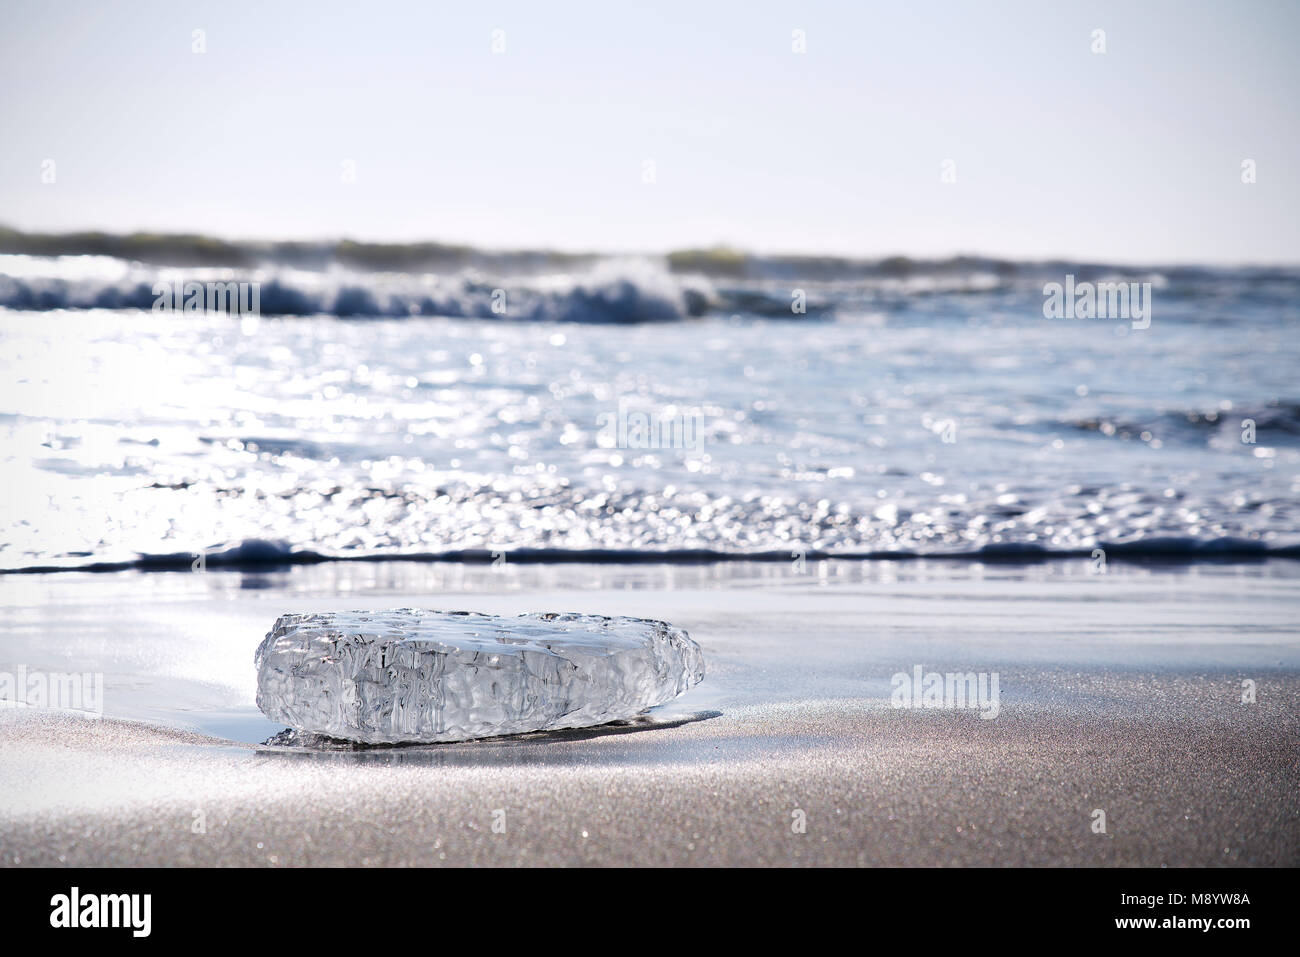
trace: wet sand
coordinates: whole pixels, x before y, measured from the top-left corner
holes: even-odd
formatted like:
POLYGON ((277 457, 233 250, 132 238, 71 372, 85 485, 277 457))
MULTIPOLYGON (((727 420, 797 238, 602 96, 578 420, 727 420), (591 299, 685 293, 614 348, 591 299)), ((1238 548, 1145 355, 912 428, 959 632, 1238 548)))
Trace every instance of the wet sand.
POLYGON ((1300 600, 1296 563, 1152 568, 1118 566, 1095 578, 1082 563, 1025 567, 878 563, 810 567, 802 576, 785 566, 511 568, 504 572, 411 566, 301 568, 264 574, 37 576, 0 579, 0 605, 10 625, 0 640, 0 666, 105 672, 105 719, 30 710, 0 710, 0 860, 9 865, 841 864, 846 865, 1295 865, 1300 862, 1300 600), (687 628, 705 649, 706 683, 643 721, 621 726, 428 747, 319 752, 257 745, 277 730, 251 707, 251 650, 281 610, 411 605, 491 611, 568 610, 661 617, 687 628), (983 721, 976 710, 892 708, 890 676, 919 664, 933 671, 999 672, 1001 699, 997 719, 983 721), (1242 680, 1255 681, 1255 703, 1242 703, 1242 680), (1095 811, 1104 810, 1106 831, 1094 833, 1095 811))

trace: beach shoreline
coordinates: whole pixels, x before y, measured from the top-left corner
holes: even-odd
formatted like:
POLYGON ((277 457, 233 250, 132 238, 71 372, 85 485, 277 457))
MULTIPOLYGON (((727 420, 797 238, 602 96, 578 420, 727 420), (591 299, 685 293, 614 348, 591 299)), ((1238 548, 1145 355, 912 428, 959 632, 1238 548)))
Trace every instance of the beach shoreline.
POLYGON ((913 562, 794 569, 738 563, 727 568, 319 566, 264 574, 29 576, 0 582, 6 621, 0 665, 105 672, 105 716, 97 719, 34 709, 0 709, 0 862, 7 866, 579 865, 1293 866, 1300 862, 1300 659, 1294 562, 1156 569, 1114 565, 1106 576, 1090 576, 1079 562, 1020 568, 913 562), (489 611, 568 610, 662 618, 686 628, 705 650, 706 682, 639 723, 444 745, 335 751, 266 747, 276 728, 252 708, 252 648, 282 610, 414 606, 489 611), (971 708, 895 708, 890 678, 913 668, 998 674, 1001 700, 995 720, 971 708))

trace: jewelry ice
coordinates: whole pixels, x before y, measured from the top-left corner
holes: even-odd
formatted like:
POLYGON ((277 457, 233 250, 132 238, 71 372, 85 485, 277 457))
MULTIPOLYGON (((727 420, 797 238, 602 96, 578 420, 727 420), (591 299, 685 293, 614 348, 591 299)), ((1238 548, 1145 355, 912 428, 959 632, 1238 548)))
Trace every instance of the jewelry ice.
POLYGON ((410 608, 381 611, 332 612, 282 615, 256 651, 257 705, 267 716, 301 731, 364 743, 446 742, 540 730, 585 727, 627 718, 673 699, 704 678, 702 650, 686 633, 663 622, 635 618, 553 613, 502 617, 466 612, 445 612, 410 608))

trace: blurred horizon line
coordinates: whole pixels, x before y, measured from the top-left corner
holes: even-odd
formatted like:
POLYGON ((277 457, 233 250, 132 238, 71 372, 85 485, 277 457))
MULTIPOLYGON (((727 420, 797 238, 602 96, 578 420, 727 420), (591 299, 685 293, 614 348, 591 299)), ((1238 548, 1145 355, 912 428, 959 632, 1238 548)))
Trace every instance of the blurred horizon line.
POLYGON ((810 274, 850 278, 854 272, 871 277, 976 268, 1010 275, 1025 267, 1079 266, 1096 268, 1224 270, 1300 268, 1300 260, 1270 260, 1208 261, 1196 259, 1096 259, 1054 255, 1020 258, 965 251, 943 256, 924 256, 900 252, 876 256, 844 254, 832 251, 821 253, 773 252, 742 248, 719 242, 666 250, 568 249, 561 246, 539 247, 492 246, 435 239, 384 241, 351 238, 347 235, 272 239, 227 237, 212 233, 145 230, 113 231, 93 228, 62 231, 25 230, 0 222, 0 254, 43 256, 105 256, 163 266, 252 267, 262 264, 313 266, 341 265, 368 271, 461 268, 489 266, 535 269, 589 266, 603 260, 623 258, 662 258, 671 271, 734 278, 757 277, 766 265, 809 270, 810 274))

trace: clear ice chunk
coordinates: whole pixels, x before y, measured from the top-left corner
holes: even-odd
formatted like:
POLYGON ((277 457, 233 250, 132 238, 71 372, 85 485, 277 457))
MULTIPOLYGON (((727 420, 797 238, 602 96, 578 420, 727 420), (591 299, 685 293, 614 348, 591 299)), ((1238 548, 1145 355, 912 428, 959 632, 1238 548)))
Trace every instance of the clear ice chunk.
POLYGON ((409 608, 386 610, 282 615, 256 651, 257 705, 269 717, 300 731, 369 744, 455 741, 540 730, 585 727, 628 718, 673 699, 704 678, 701 648, 682 630, 655 620, 575 614, 526 614, 514 618, 409 608))

